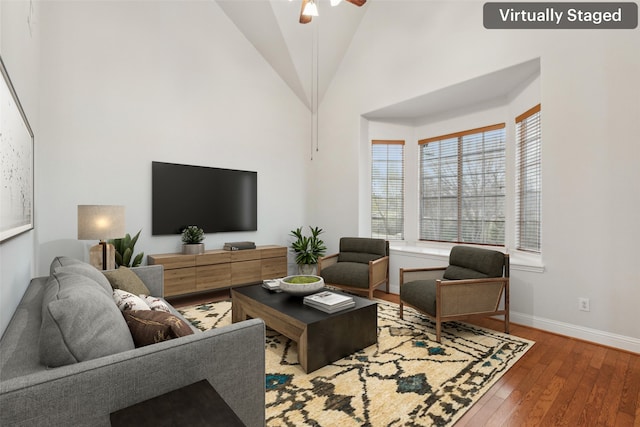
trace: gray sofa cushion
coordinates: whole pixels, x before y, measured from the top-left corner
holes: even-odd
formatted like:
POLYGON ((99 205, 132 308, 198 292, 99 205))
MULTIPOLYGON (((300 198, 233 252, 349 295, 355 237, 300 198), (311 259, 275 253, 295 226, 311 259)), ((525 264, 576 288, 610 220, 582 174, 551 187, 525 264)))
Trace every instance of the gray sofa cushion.
POLYGON ((50 275, 55 272, 56 268, 65 266, 83 264, 87 264, 77 259, 66 256, 56 256, 52 261, 50 265, 50 275))
POLYGON ((107 295, 111 296, 113 290, 109 281, 102 272, 91 265, 83 262, 61 266, 53 268, 53 272, 60 273, 70 273, 86 277, 94 281, 100 285, 102 289, 104 289, 107 295))
POLYGON ((451 280, 467 279, 491 277, 502 277, 503 273, 504 259, 504 253, 497 251, 465 246, 454 246, 451 251, 449 261, 449 266, 444 274, 444 278, 451 280))
POLYGON ((101 286, 87 277, 64 272, 54 272, 50 277, 46 286, 42 306, 42 321, 39 345, 41 362, 46 366, 55 367, 84 361, 133 349, 134 344, 125 320, 111 297, 105 293, 101 286))
POLYGON ((367 289, 369 280, 369 269, 368 264, 353 262, 339 262, 321 270, 321 274, 326 284, 338 284, 357 287, 367 289))

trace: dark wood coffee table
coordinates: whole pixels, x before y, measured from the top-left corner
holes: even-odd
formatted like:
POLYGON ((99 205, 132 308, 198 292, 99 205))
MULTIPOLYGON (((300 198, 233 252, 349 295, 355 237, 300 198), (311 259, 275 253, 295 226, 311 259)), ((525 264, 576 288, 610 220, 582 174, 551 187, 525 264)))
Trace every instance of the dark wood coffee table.
POLYGON ((264 289, 261 284, 249 286, 232 288, 232 319, 234 323, 251 318, 261 318, 268 327, 295 341, 298 345, 298 358, 303 371, 309 373, 377 342, 377 303, 354 295, 355 307, 332 314, 328 314, 314 308, 304 305, 302 297, 291 296, 283 292, 275 293, 264 289))

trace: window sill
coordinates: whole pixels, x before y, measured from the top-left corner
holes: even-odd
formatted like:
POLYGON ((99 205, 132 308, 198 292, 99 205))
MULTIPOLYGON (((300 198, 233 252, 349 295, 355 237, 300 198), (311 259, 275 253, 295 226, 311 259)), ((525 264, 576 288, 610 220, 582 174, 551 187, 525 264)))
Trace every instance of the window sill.
MULTIPOLYGON (((390 252, 399 255, 403 255, 432 258, 433 259, 447 261, 449 256, 450 251, 454 244, 450 244, 434 242, 423 242, 390 241, 390 252)), ((542 273, 546 270, 540 254, 529 253, 515 250, 509 250, 510 260, 510 268, 513 270, 542 273)), ((494 247, 488 246, 487 248, 494 249, 505 253, 505 247, 494 247)))

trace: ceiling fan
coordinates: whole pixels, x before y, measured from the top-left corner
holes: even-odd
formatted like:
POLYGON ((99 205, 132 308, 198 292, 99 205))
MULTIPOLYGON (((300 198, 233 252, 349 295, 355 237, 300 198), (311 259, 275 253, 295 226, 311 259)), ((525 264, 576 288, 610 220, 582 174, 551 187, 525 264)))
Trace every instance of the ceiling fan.
MULTIPOLYGON (((302 24, 306 24, 311 22, 313 16, 318 16, 317 1, 319 0, 302 0, 300 17, 298 21, 302 24)), ((346 0, 346 1, 359 7, 363 6, 366 2, 366 0, 346 0)), ((338 5, 342 0, 331 0, 331 5, 334 6, 338 5)))

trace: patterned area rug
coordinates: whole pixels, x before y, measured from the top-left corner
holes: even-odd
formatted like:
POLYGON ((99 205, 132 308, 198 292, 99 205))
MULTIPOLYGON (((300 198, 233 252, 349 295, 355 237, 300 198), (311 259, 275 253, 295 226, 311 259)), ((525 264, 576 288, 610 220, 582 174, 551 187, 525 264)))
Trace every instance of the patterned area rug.
MULTIPOLYGON (((404 320, 399 319, 399 307, 395 304, 378 301, 378 343, 306 375, 298 364, 296 343, 267 328, 266 347, 266 416, 268 426, 451 426, 533 345, 532 341, 458 322, 446 323, 443 328, 442 344, 435 343, 435 324, 414 310, 405 308, 404 320)), ((180 312, 199 329, 205 330, 229 324, 231 319, 231 301, 225 301, 184 308, 180 312)))

